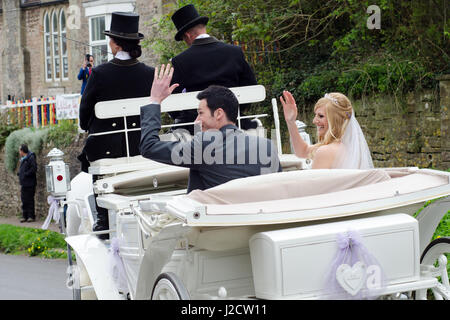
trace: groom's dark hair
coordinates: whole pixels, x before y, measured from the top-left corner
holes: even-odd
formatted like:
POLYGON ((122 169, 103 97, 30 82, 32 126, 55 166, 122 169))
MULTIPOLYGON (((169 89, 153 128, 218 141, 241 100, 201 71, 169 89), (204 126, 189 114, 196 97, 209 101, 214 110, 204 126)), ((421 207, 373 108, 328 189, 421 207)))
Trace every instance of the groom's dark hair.
POLYGON ((197 99, 201 100, 206 98, 208 108, 210 109, 211 115, 219 108, 223 109, 229 121, 236 123, 238 111, 239 103, 236 97, 233 92, 229 89, 225 87, 216 85, 211 85, 206 89, 202 91, 197 95, 197 99))

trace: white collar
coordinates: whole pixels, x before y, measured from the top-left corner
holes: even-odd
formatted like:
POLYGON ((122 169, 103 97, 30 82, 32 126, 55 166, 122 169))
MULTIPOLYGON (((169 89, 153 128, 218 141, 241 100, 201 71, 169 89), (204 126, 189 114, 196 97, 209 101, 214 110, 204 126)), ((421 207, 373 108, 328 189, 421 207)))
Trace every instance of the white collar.
POLYGON ((127 60, 132 59, 128 52, 122 51, 120 51, 116 53, 115 58, 116 58, 120 60, 127 60))
POLYGON ((197 36, 195 40, 198 39, 207 38, 211 36, 209 35, 205 33, 206 34, 201 34, 197 36))

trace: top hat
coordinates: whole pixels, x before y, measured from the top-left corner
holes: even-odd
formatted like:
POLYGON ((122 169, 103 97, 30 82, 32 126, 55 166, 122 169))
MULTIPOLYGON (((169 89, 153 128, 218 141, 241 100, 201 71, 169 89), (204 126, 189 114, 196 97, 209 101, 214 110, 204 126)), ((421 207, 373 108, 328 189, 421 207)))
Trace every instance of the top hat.
POLYGON ((114 12, 112 13, 110 30, 105 30, 103 34, 116 38, 134 40, 140 40, 144 38, 144 35, 138 32, 139 20, 139 15, 134 13, 126 12, 114 12))
POLYGON ((177 10, 172 16, 172 20, 174 24, 178 31, 175 36, 175 40, 178 41, 182 40, 183 34, 189 29, 199 24, 204 24, 206 25, 209 19, 208 17, 200 16, 192 3, 177 10))

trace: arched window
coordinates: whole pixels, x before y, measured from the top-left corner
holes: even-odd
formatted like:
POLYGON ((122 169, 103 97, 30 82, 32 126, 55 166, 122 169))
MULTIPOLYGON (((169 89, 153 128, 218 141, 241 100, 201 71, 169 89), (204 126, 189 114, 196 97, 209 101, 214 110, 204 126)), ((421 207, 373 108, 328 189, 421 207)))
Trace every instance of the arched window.
POLYGON ((58 16, 56 12, 57 11, 53 11, 51 20, 52 22, 51 31, 52 29, 52 36, 53 58, 53 70, 54 80, 59 80, 60 78, 60 47, 59 42, 58 21, 58 16))
POLYGON ((64 79, 68 79, 68 63, 67 48, 66 27, 66 20, 64 10, 60 10, 60 27, 61 47, 62 71, 62 78, 64 79))
POLYGON ((68 55, 66 17, 63 9, 56 10, 45 12, 43 18, 44 40, 45 78, 47 82, 53 81, 68 80, 69 78, 68 55))
POLYGON ((52 73, 51 52, 51 47, 50 26, 50 21, 49 14, 45 12, 44 19, 44 43, 45 73, 45 80, 48 81, 52 80, 52 73))

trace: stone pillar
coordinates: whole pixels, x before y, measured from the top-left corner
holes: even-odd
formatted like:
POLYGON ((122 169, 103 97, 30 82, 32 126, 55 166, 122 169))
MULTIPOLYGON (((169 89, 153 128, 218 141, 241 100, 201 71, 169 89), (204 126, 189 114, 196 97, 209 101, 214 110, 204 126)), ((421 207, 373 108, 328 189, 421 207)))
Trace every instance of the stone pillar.
POLYGON ((2 87, 3 101, 7 99, 8 95, 15 96, 16 100, 25 98, 25 76, 24 59, 21 26, 21 15, 20 0, 2 0, 3 20, 2 38, 4 49, 2 53, 2 87))
POLYGON ((145 37, 145 40, 141 42, 141 45, 145 44, 142 51, 142 56, 138 59, 142 62, 153 67, 159 63, 159 58, 154 52, 151 46, 152 39, 155 32, 159 28, 154 25, 153 20, 154 18, 159 19, 163 13, 164 8, 161 0, 137 0, 135 4, 135 12, 140 15, 139 24, 139 32, 143 33, 145 37))
POLYGON ((450 99, 450 74, 448 75, 444 75, 438 78, 440 91, 440 99, 441 121, 441 157, 442 161, 441 165, 442 169, 446 170, 450 168, 450 121, 449 117, 450 99))

